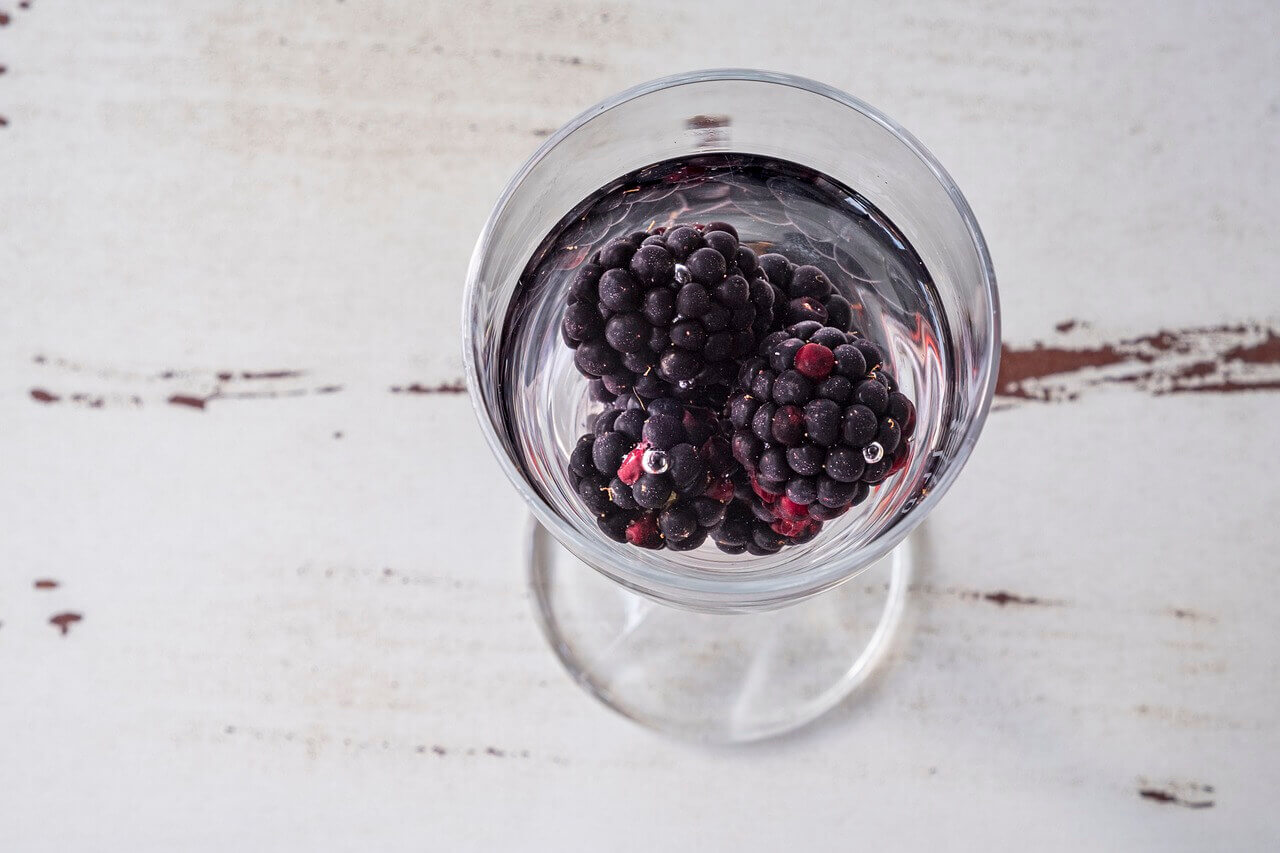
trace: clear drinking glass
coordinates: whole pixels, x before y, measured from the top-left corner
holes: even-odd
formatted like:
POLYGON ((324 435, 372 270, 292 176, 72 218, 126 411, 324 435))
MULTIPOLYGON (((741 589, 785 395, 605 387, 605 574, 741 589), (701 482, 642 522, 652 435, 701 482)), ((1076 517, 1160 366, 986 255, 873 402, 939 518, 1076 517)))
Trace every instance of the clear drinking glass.
MULTIPOLYGON (((833 707, 864 679, 884 652, 901 612, 911 565, 909 535, 939 501, 962 469, 986 419, 997 373, 1000 339, 996 285, 986 246, 968 205, 946 172, 920 143, 884 115, 847 94, 802 78, 748 70, 718 70, 675 76, 640 85, 587 110, 550 137, 509 182, 480 235, 468 273, 463 329, 467 384, 482 429, 502 468, 533 511, 527 559, 535 605, 548 640, 574 678, 604 703, 651 728, 704 741, 739 742, 778 734, 802 725, 833 707), (931 282, 906 281, 892 273, 877 277, 874 256, 836 284, 864 311, 865 333, 885 350, 891 373, 917 406, 918 423, 909 462, 855 511, 829 523, 814 540, 765 557, 724 555, 709 545, 692 552, 645 551, 603 537, 569 484, 564 465, 594 406, 558 334, 569 271, 531 290, 521 276, 545 237, 586 199, 626 174, 674 158, 722 153, 763 156, 800 165, 853 190, 887 220, 890 239, 913 247, 931 282), (902 297, 911 287, 927 289, 920 301, 902 297)), ((840 246, 846 219, 807 214, 803 226, 821 246, 840 246)), ((737 210, 700 219, 729 219, 748 242, 780 227, 737 210)), ((615 230, 591 236, 595 245, 640 227, 620 210, 615 230)))

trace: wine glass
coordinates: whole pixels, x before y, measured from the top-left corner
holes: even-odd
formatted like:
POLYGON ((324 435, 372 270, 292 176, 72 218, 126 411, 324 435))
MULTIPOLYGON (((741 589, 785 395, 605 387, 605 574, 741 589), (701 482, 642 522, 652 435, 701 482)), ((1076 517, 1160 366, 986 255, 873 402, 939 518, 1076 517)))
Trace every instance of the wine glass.
POLYGON ((547 639, 573 677, 606 705, 654 729, 702 741, 742 742, 790 731, 831 709, 860 684, 884 655, 902 611, 912 562, 909 535, 941 499, 965 464, 988 413, 997 373, 1000 341, 997 292, 990 257, 970 208, 946 172, 915 138, 869 105, 823 84, 793 76, 749 70, 714 70, 664 78, 629 89, 580 114, 547 140, 510 180, 480 235, 468 272, 464 316, 466 380, 481 427, 505 474, 533 511, 526 556, 535 606, 547 639), (813 540, 765 556, 726 555, 708 544, 692 552, 643 550, 606 539, 576 495, 564 466, 575 441, 599 407, 560 339, 559 323, 571 271, 604 241, 654 224, 712 220, 730 221, 745 244, 822 266, 854 308, 858 330, 878 344, 897 383, 917 404, 917 424, 908 461, 856 510, 829 523, 813 540))

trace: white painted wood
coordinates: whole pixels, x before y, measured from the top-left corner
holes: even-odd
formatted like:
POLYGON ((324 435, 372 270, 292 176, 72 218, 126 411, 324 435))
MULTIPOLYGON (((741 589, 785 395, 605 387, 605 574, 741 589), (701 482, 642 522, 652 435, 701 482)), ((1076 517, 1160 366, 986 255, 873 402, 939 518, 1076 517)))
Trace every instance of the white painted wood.
POLYGON ((1275 317, 1280 205, 1280 17, 1274 4, 817 4, 786 12, 766 3, 549 4, 301 2, 33 3, 0 28, 0 368, 0 728, 0 850, 186 850, 801 849, 1266 850, 1280 844, 1273 794, 1280 789, 1278 470, 1265 442, 1280 415, 1277 393, 1151 395, 1105 389, 1068 404, 1022 406, 994 414, 969 470, 923 531, 924 566, 893 658, 868 692, 809 732, 769 744, 722 752, 665 741, 610 715, 571 685, 535 632, 518 562, 524 510, 485 454, 464 395, 391 394, 390 387, 458 378, 460 285, 473 238, 504 180, 550 129, 600 97, 642 79, 699 66, 750 65, 808 74, 863 96, 916 132, 954 173, 985 227, 1002 280, 1007 340, 1026 345, 1073 317, 1115 336, 1275 317), (165 401, 207 395, 223 392, 202 410, 165 401), (1004 592, 1049 604, 1001 604, 983 596, 1004 592), (245 379, 237 374, 288 369, 303 376, 245 379), (81 613, 64 637, 49 617, 81 613), (1205 809, 1141 797, 1158 790, 1205 809))

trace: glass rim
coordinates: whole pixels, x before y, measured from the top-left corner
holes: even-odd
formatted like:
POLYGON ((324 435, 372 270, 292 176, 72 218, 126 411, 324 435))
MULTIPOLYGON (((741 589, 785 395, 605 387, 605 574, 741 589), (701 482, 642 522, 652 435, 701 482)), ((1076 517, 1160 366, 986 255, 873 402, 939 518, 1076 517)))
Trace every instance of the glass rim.
POLYGON ((580 112, 545 140, 507 182, 480 232, 468 266, 463 303, 463 357, 465 380, 472 407, 486 440, 503 471, 538 520, 563 545, 583 561, 629 589, 669 604, 696 609, 741 610, 780 606, 820 592, 852 578, 887 554, 923 522, 962 472, 989 414, 998 378, 1001 335, 998 290, 990 254, 971 207, 946 169, 910 132, 871 105, 834 87, 800 76, 752 69, 724 68, 681 73, 650 80, 621 91, 580 112), (820 95, 857 112, 883 127, 921 161, 945 190, 965 226, 980 264, 991 334, 979 363, 987 373, 976 412, 967 424, 951 463, 903 521, 859 550, 856 566, 836 559, 809 570, 771 577, 726 574, 714 579, 655 569, 640 561, 624 564, 600 541, 601 535, 587 536, 553 510, 523 476, 497 434, 492 413, 486 403, 474 351, 476 332, 473 322, 481 268, 493 242, 497 223, 532 171, 564 139, 599 116, 630 101, 661 91, 687 85, 729 81, 768 83, 820 95))

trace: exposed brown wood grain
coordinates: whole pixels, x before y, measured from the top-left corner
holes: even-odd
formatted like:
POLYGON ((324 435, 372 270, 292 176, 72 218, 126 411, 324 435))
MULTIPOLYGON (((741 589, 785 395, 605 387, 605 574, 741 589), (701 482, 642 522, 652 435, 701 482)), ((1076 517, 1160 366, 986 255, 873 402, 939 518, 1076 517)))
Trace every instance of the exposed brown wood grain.
MULTIPOLYGON (((1138 791, 1140 797, 1159 803, 1177 805, 1192 809, 1203 809, 1212 808, 1215 804, 1215 800, 1198 800, 1186 799, 1168 791, 1157 788, 1143 788, 1138 791)), ((1212 792, 1212 787, 1207 789, 1212 792)))
POLYGON ((453 380, 432 385, 417 383, 404 386, 391 386, 390 391, 395 394, 424 394, 428 395, 439 394, 459 394, 466 393, 466 387, 462 380, 453 380))
POLYGON ((82 621, 84 615, 74 612, 63 612, 50 617, 49 622, 60 630, 61 635, 66 636, 72 624, 82 621))
POLYGON ((1280 390, 1280 330, 1261 322, 1159 331, 1143 335, 1108 340, 1089 333, 1088 326, 1074 319, 1056 325, 1057 337, 1027 346, 1004 344, 996 398, 1003 403, 1072 401, 1087 391, 1109 386, 1137 390, 1156 395, 1186 393, 1230 393, 1280 390))

